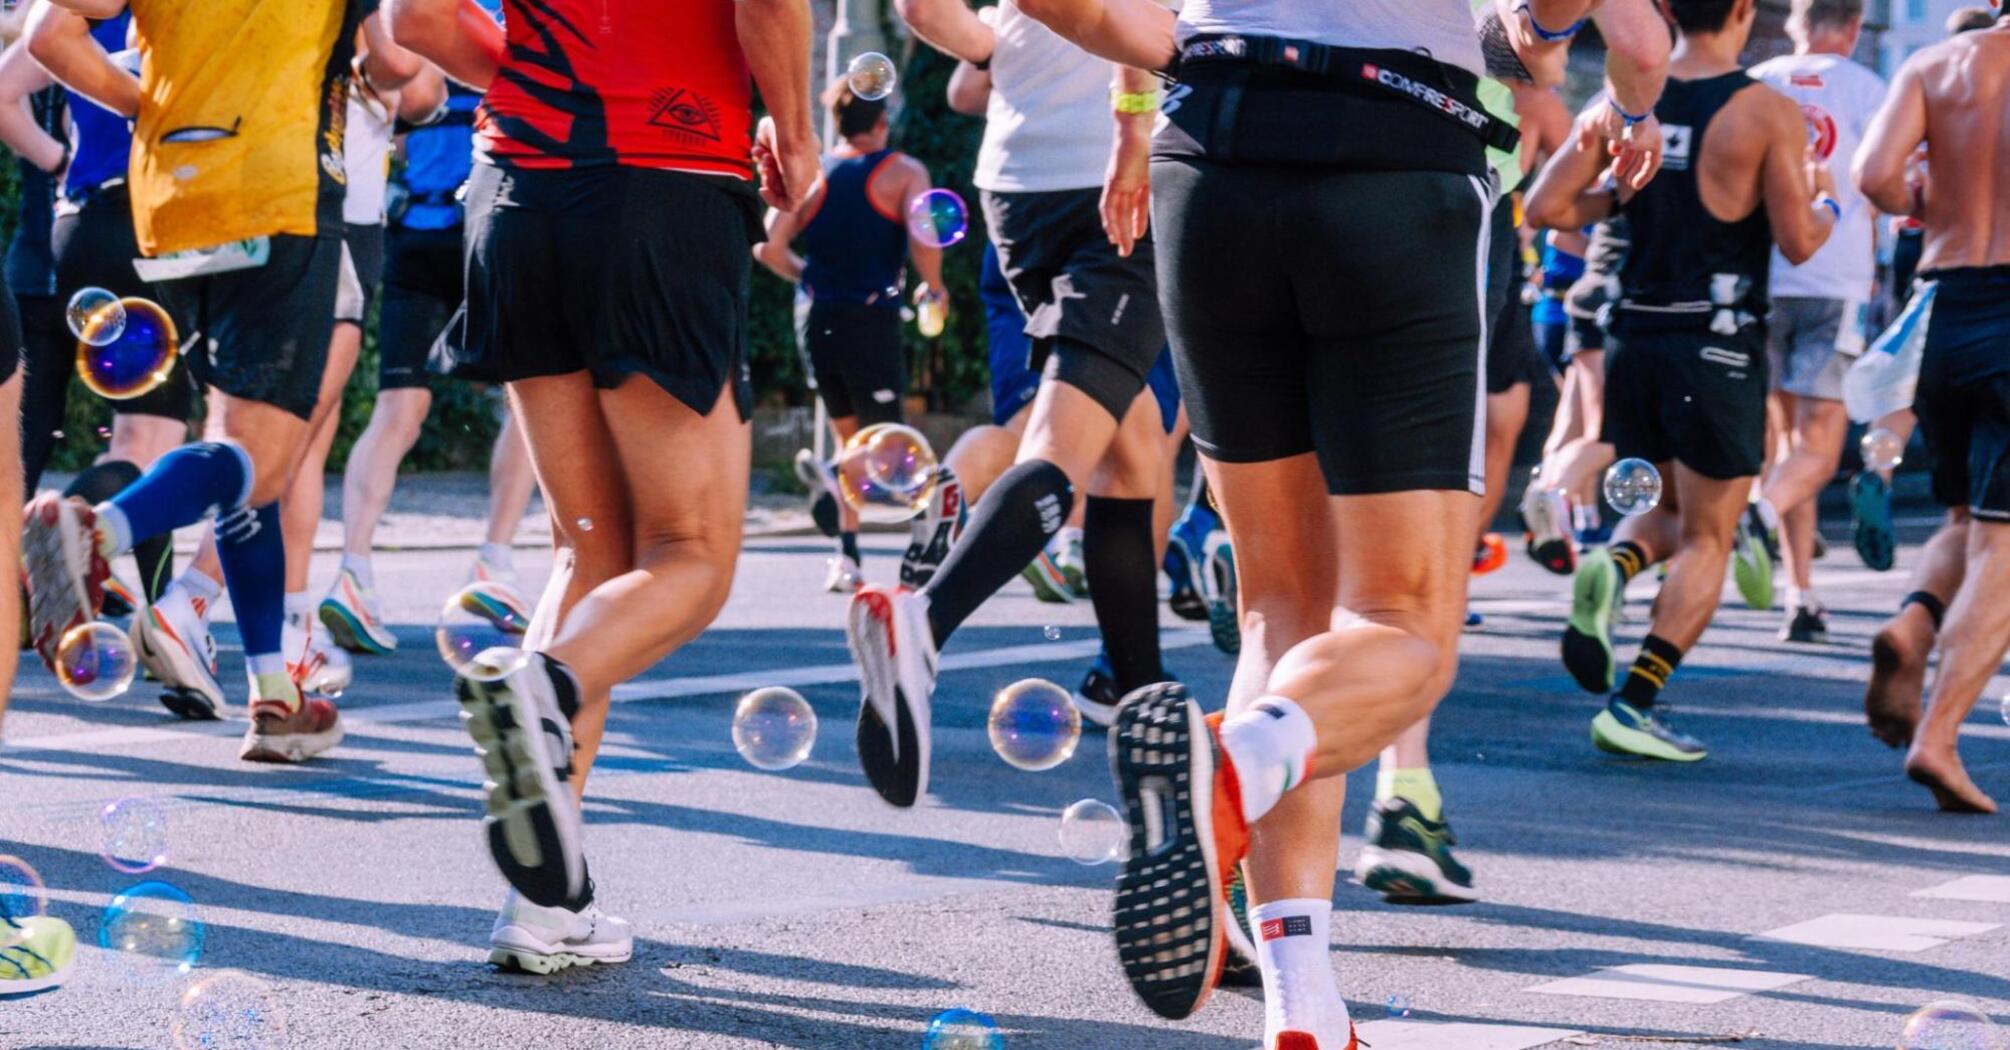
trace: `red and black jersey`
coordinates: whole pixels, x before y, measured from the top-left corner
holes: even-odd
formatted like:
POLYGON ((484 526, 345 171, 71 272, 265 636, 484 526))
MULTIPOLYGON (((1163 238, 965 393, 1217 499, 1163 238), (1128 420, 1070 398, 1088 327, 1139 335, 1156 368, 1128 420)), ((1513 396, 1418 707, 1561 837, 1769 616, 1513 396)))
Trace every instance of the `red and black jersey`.
POLYGON ((752 91, 750 75, 735 30, 734 0, 504 0, 507 48, 503 63, 478 111, 476 145, 481 158, 504 167, 549 169, 616 164, 637 167, 681 170, 751 177, 752 91))

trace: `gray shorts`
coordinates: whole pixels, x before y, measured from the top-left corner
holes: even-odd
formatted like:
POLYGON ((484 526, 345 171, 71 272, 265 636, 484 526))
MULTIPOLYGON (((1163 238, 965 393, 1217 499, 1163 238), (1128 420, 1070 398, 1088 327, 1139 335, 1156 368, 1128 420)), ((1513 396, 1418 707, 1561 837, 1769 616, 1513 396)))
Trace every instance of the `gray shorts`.
POLYGON ((1770 317, 1768 347, 1774 388, 1798 396, 1835 401, 1843 400, 1843 377, 1852 363, 1864 351, 1865 341, 1861 323, 1862 301, 1801 297, 1776 297, 1770 317))

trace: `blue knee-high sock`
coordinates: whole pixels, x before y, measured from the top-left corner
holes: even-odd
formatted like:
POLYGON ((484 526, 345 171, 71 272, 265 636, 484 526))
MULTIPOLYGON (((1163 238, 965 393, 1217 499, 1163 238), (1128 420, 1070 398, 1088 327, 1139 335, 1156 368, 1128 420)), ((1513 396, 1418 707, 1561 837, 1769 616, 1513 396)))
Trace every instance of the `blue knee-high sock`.
POLYGON ((138 542, 199 521, 213 514, 222 514, 241 507, 249 497, 254 472, 246 452, 238 446, 219 442, 202 442, 179 447, 162 456, 147 473, 109 500, 110 513, 103 515, 119 550, 127 550, 138 542))
POLYGON ((242 508, 219 517, 216 522, 217 549, 248 661, 254 674, 284 672, 281 657, 285 567, 284 544, 277 501, 256 509, 242 508))

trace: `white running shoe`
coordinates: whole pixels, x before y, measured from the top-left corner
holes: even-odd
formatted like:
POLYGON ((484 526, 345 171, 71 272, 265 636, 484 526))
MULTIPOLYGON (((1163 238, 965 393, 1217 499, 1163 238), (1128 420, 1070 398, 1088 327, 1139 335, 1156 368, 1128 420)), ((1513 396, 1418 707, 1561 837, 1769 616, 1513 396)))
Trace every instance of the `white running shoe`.
POLYGON ((1573 515, 1569 501, 1561 491, 1545 487, 1533 477, 1523 494, 1520 511, 1525 529, 1525 546, 1530 558, 1552 573, 1566 576, 1575 573, 1577 566, 1577 553, 1572 534, 1573 515))
POLYGON ((490 963, 543 975, 573 967, 627 962, 633 955, 633 937, 628 921, 605 914, 596 904, 590 902, 578 911, 534 905, 513 889, 508 895, 492 929, 490 963))
POLYGON ((508 882, 533 902, 551 908, 579 898, 586 889, 585 863, 581 847, 581 818, 569 784, 573 769, 574 742, 569 722, 580 706, 571 674, 541 654, 499 647, 479 653, 454 681, 463 723, 473 740, 487 777, 485 827, 492 858, 508 882))
POLYGON ((230 717, 230 709, 217 672, 216 642, 206 619, 207 601, 190 596, 183 587, 170 585, 157 602, 136 611, 130 632, 139 661, 164 688, 161 703, 181 718, 195 720, 218 720, 230 717))
POLYGON ((102 602, 104 582, 111 576, 93 508, 81 499, 43 491, 26 506, 22 552, 28 587, 27 623, 29 639, 47 667, 53 668, 57 648, 65 632, 94 618, 102 602))
POLYGON ((827 592, 849 594, 859 591, 864 582, 861 567, 857 561, 845 554, 839 552, 827 560, 827 573, 823 587, 827 592))
POLYGON ((353 664, 349 654, 332 644, 326 631, 315 630, 312 622, 296 622, 289 619, 282 627, 282 650, 289 673, 303 693, 335 698, 340 696, 353 681, 353 664))
POLYGON ((467 579, 468 584, 490 582, 506 585, 514 591, 519 589, 519 575, 513 565, 499 564, 478 555, 471 564, 467 579))
POLYGON ((397 639, 384 622, 377 599, 372 589, 364 586, 351 570, 344 569, 319 607, 319 618, 338 646, 352 652, 385 655, 397 649, 397 639))
POLYGON ((927 791, 931 753, 930 697, 936 678, 937 651, 927 617, 928 599, 916 593, 867 585, 852 598, 847 621, 848 643, 860 669, 862 698, 855 743, 864 774, 880 796, 895 807, 913 807, 927 791))

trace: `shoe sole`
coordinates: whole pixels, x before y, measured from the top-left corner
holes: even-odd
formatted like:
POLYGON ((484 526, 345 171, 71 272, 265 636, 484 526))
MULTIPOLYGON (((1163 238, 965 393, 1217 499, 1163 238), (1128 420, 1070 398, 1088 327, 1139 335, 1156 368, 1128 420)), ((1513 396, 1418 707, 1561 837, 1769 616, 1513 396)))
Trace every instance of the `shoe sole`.
POLYGON ((1736 587, 1748 607, 1754 610, 1770 610, 1773 604, 1774 594, 1772 559, 1765 549, 1763 541, 1748 527, 1741 523, 1736 539, 1733 562, 1733 578, 1736 587))
POLYGON ((1364 887, 1382 894, 1391 904, 1437 904, 1470 903, 1479 900, 1472 888, 1444 878, 1437 864, 1428 857, 1418 853, 1368 846, 1363 849, 1356 871, 1356 878, 1364 887))
POLYGON ((1865 566, 1879 572, 1889 571, 1893 567, 1895 538, 1892 525, 1888 491, 1879 477, 1876 485, 1863 482, 1863 478, 1879 476, 1861 474, 1852 479, 1849 489, 1852 510, 1854 546, 1865 566))
POLYGON ((864 591, 854 597, 848 610, 847 641, 861 674, 862 697, 855 741, 863 773, 880 797, 895 807, 910 808, 926 793, 931 762, 931 738, 927 709, 912 704, 900 680, 892 599, 882 591, 864 591), (896 727, 889 727, 869 697, 892 695, 896 727))
POLYGON ((103 601, 103 585, 110 575, 109 567, 97 550, 80 550, 81 535, 88 527, 79 523, 82 513, 59 498, 39 498, 28 506, 23 542, 23 556, 29 579, 28 623, 31 642, 46 666, 53 670, 56 651, 64 633, 90 620, 103 601))
POLYGON ((143 607, 135 616, 130 636, 140 663, 166 690, 159 699, 167 710, 186 720, 221 720, 228 715, 228 705, 219 682, 196 662, 200 659, 183 643, 155 638, 156 631, 171 630, 160 623, 153 607, 143 607))
POLYGON ((339 647, 353 653, 369 655, 386 655, 396 650, 394 645, 385 645, 373 636, 367 625, 346 606, 340 603, 324 601, 317 609, 319 619, 339 647))
MULTIPOLYGON (((506 970, 514 970, 540 975, 548 975, 572 968, 625 963, 633 958, 632 942, 627 952, 600 954, 566 951, 553 946, 526 944, 496 944, 493 940, 488 962, 506 970)), ((510 926, 508 930, 517 930, 521 927, 510 926)))
POLYGON ((474 742, 486 775, 485 829, 492 858, 507 881, 535 905, 557 908, 576 898, 584 887, 584 863, 580 851, 580 820, 566 785, 552 774, 554 763, 545 750, 544 731, 528 700, 500 681, 485 682, 457 676, 455 688, 464 725, 474 742))
POLYGON ((337 746, 344 737, 344 730, 339 720, 330 729, 313 734, 293 733, 269 736, 257 732, 255 726, 248 730, 240 749, 240 760, 253 762, 292 764, 303 762, 337 746))
POLYGON ((43 976, 33 978, 0 980, 0 1002, 42 993, 61 986, 74 971, 74 960, 70 965, 63 967, 43 976))
POLYGON ((1610 639, 1610 615, 1612 604, 1618 600, 1616 567, 1605 557, 1583 561, 1574 575, 1572 609, 1561 642, 1561 659, 1566 669, 1583 689, 1592 693, 1607 693, 1614 687, 1616 662, 1610 639))
POLYGON ((1131 841, 1116 887, 1114 934, 1119 959, 1133 991, 1154 1013, 1174 1021, 1189 1016, 1204 1004, 1216 983, 1227 945, 1223 924, 1228 920, 1212 820, 1213 742, 1199 708, 1177 684, 1151 686, 1121 706, 1108 742, 1113 769, 1126 814, 1131 841), (1152 850, 1148 833, 1155 818, 1162 823, 1163 840, 1152 850))
POLYGON ((1649 734, 1620 725, 1607 711, 1601 711, 1594 719, 1591 726, 1592 741, 1599 750, 1609 753, 1680 763, 1693 763, 1708 758, 1707 750, 1690 754, 1676 750, 1649 734))

